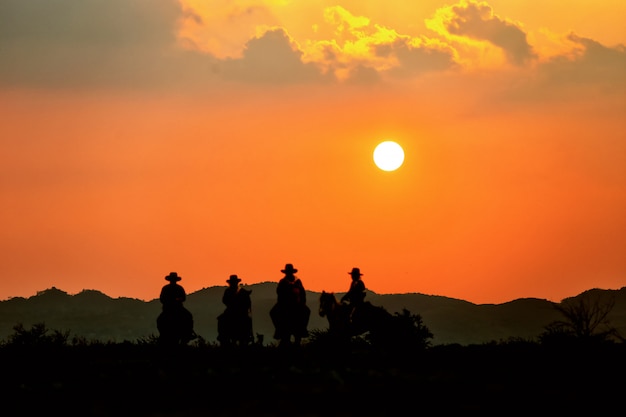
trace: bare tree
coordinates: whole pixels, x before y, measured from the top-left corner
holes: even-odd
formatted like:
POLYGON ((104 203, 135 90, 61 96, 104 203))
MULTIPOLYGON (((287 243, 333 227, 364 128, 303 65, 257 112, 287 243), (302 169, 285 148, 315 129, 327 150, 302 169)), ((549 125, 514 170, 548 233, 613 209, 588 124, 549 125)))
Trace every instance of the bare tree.
POLYGON ((573 339, 591 341, 589 340, 601 341, 603 342, 616 339, 621 339, 616 329, 610 323, 608 316, 615 304, 614 297, 602 299, 599 297, 593 297, 591 293, 587 293, 577 297, 564 300, 561 304, 555 304, 555 308, 563 315, 564 320, 559 320, 552 322, 546 326, 545 331, 540 337, 541 342, 565 341, 573 339))

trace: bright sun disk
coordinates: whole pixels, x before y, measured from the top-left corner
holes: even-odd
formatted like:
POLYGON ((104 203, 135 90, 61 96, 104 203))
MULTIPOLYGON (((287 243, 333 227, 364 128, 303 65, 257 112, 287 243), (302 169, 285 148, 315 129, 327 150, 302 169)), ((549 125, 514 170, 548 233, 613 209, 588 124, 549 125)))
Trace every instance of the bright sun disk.
POLYGON ((393 141, 384 141, 379 144, 376 147, 373 154, 374 163, 382 170, 387 171, 393 171, 399 168, 404 163, 404 152, 402 147, 397 143, 393 141))

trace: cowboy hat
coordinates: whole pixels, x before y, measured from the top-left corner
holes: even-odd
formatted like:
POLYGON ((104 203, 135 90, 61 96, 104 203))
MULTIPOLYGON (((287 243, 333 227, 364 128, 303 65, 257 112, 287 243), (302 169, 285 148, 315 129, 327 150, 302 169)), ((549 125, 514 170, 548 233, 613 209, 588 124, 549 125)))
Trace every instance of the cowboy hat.
POLYGON ((241 279, 236 275, 230 275, 229 279, 225 282, 230 283, 237 283, 241 282, 241 279))
POLYGON ((285 269, 281 270, 282 273, 294 273, 298 272, 298 270, 294 268, 292 264, 289 263, 285 265, 285 269))
POLYGON ((172 272, 164 278, 170 282, 179 281, 182 279, 176 272, 172 272))
POLYGON ((360 276, 364 275, 360 273, 360 268, 355 268, 357 267, 351 269, 353 270, 352 271, 348 273, 351 275, 354 276, 356 275, 360 276))

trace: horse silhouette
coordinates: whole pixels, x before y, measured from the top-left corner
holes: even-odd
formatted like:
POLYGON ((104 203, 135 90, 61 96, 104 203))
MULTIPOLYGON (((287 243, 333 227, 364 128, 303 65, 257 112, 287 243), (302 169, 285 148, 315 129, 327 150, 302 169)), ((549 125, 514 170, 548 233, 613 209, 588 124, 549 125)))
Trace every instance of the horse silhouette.
POLYGON ((270 311, 270 316, 275 328, 274 338, 280 340, 280 345, 284 346, 292 344, 299 346, 301 339, 308 336, 307 326, 310 318, 310 309, 306 304, 287 305, 275 304, 270 311))
POLYGON ((322 291, 319 301, 319 316, 327 318, 329 325, 329 333, 336 338, 344 340, 348 340, 352 337, 361 335, 365 333, 369 333, 372 339, 386 337, 389 330, 393 315, 380 306, 376 306, 367 301, 354 310, 352 306, 348 304, 339 302, 334 293, 330 292, 322 291))
POLYGON ((230 346, 234 345, 241 346, 246 346, 252 343, 254 339, 252 328, 251 305, 251 299, 250 295, 252 290, 240 288, 237 297, 237 302, 231 307, 226 309, 223 313, 218 316, 218 334, 217 338, 222 346, 230 346))
POLYGON ((197 337, 193 329, 193 316, 188 310, 181 306, 181 307, 163 310, 157 318, 157 328, 159 332, 158 342, 165 346, 170 346, 185 345, 197 337))

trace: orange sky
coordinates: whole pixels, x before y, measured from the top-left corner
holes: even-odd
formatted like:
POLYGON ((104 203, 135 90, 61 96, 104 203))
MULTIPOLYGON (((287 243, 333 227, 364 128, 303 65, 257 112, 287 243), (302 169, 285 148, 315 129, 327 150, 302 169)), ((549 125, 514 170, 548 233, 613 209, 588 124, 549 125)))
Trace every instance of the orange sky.
POLYGON ((168 272, 177 271, 187 292, 225 283, 230 274, 238 274, 246 284, 279 280, 285 263, 294 263, 307 290, 346 291, 352 266, 361 268, 366 286, 377 293, 415 292, 459 298, 478 303, 500 303, 527 296, 557 301, 591 288, 617 289, 626 285, 626 117, 626 4, 620 1, 545 1, 531 8, 525 1, 451 2, 431 0, 408 6, 406 1, 326 1, 298 0, 183 1, 117 0, 95 3, 60 0, 53 4, 6 0, 0 3, 0 215, 4 220, 0 233, 0 299, 30 295, 53 286, 71 293, 94 288, 114 297, 156 298, 168 272), (377 142, 392 138, 405 148, 405 164, 395 172, 383 172, 373 164, 372 153, 377 142))

